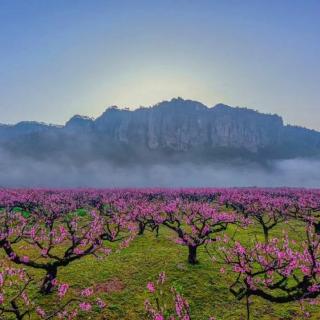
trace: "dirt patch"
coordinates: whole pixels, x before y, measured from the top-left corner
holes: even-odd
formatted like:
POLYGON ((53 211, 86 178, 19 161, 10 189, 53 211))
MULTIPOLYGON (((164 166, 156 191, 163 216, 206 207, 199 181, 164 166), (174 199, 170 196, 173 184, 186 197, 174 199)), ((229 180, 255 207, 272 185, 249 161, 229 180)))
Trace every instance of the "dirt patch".
POLYGON ((125 289, 126 286, 125 285, 120 279, 116 278, 113 278, 104 283, 100 283, 94 286, 94 291, 99 292, 104 292, 109 293, 116 292, 120 292, 125 289))

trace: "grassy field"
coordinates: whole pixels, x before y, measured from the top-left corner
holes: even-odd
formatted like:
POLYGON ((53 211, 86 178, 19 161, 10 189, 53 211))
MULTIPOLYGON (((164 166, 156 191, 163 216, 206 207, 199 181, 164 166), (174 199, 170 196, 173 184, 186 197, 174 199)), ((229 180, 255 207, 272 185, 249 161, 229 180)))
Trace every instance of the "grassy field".
MULTIPOLYGON (((229 293, 228 286, 232 281, 234 275, 223 274, 219 272, 221 265, 212 262, 203 248, 199 250, 199 264, 194 266, 188 265, 186 261, 187 255, 187 248, 173 242, 174 235, 162 226, 159 237, 149 232, 137 237, 128 248, 113 253, 104 260, 98 260, 93 257, 87 257, 59 270, 59 280, 69 282, 72 286, 73 292, 78 292, 82 287, 93 286, 107 303, 107 308, 101 313, 95 309, 89 318, 87 314, 82 319, 104 319, 113 320, 120 319, 133 320, 144 319, 144 301, 149 295, 146 289, 146 282, 155 280, 161 271, 165 271, 167 276, 167 283, 168 287, 173 284, 180 287, 184 296, 188 299, 191 307, 192 319, 199 320, 208 319, 211 315, 219 319, 245 319, 245 305, 244 301, 239 302, 229 293)), ((260 299, 253 299, 251 309, 253 319, 301 319, 300 306, 296 303, 277 305, 268 303, 260 299)), ((243 241, 250 241, 259 233, 257 228, 251 228, 247 230, 240 230, 236 235, 243 241)), ((55 303, 53 296, 42 297, 38 293, 38 288, 33 287, 33 298, 42 305, 55 303)), ((309 306, 312 315, 311 319, 320 319, 320 313, 315 306, 309 306)), ((43 274, 30 270, 31 274, 40 279, 43 274)), ((291 232, 294 238, 299 238, 299 232, 291 232)), ((281 237, 281 229, 272 231, 281 237)), ((230 228, 229 233, 234 232, 230 228)))

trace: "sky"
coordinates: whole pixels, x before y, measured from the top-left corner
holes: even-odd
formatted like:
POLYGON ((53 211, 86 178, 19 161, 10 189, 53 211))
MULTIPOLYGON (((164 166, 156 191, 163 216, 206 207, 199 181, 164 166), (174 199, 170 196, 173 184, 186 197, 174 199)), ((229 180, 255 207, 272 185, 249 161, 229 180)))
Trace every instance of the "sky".
POLYGON ((234 106, 244 106, 268 113, 276 113, 283 116, 285 122, 320 130, 320 0, 249 0, 245 1, 187 0, 135 1, 109 0, 46 0, 0 0, 0 123, 14 123, 24 120, 34 120, 62 124, 75 114, 97 117, 110 105, 133 108, 151 105, 177 96, 200 101, 209 106, 222 102, 234 106))

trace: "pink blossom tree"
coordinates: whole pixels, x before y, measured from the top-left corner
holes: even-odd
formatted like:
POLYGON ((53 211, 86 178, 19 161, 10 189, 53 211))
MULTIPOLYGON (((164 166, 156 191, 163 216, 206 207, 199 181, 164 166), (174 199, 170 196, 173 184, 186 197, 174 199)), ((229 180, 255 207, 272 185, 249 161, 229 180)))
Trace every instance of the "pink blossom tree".
POLYGON ((223 254, 223 259, 230 271, 236 274, 234 283, 230 284, 230 292, 239 300, 247 298, 248 318, 249 320, 249 304, 248 299, 252 296, 256 296, 274 303, 285 303, 294 301, 313 300, 320 296, 320 236, 315 233, 311 225, 307 225, 306 230, 306 239, 298 243, 294 240, 290 240, 288 236, 284 235, 282 239, 274 238, 267 243, 256 242, 251 246, 246 246, 237 241, 231 246, 231 242, 219 248, 219 252, 223 254))
POLYGON ((74 261, 89 255, 100 256, 104 256, 112 251, 107 245, 108 242, 116 241, 123 226, 124 221, 118 217, 102 215, 94 208, 81 209, 80 211, 71 195, 66 192, 64 193, 42 194, 37 205, 30 211, 24 211, 16 210, 16 205, 14 201, 10 205, 6 205, 4 209, 0 214, 0 246, 11 260, 16 264, 37 269, 43 269, 46 273, 41 288, 41 292, 46 294, 51 292, 53 287, 53 281, 57 278, 58 268, 65 267, 74 261), (28 251, 32 252, 32 256, 23 255, 18 248, 18 244, 24 248, 24 251, 28 251))
POLYGON ((188 262, 191 264, 198 264, 197 251, 198 247, 212 242, 216 241, 216 235, 225 231, 229 224, 244 224, 246 219, 236 214, 228 212, 220 212, 218 209, 207 203, 183 201, 185 202, 174 201, 165 205, 163 209, 166 214, 162 224, 177 234, 177 242, 188 247, 188 262))
MULTIPOLYGON (((41 319, 45 320, 54 319, 76 319, 80 311, 81 312, 86 312, 90 311, 93 304, 94 303, 88 300, 93 294, 93 290, 89 288, 83 289, 79 295, 74 297, 68 297, 67 294, 70 286, 66 283, 61 283, 55 282, 56 292, 56 302, 54 306, 49 306, 45 309, 36 303, 30 294, 30 285, 34 280, 25 269, 12 267, 6 260, 2 260, 0 267, 0 317, 4 316, 6 320, 8 316, 11 316, 18 320, 29 319, 41 319)), ((96 298, 95 305, 101 309, 105 307, 105 303, 100 298, 96 298)))

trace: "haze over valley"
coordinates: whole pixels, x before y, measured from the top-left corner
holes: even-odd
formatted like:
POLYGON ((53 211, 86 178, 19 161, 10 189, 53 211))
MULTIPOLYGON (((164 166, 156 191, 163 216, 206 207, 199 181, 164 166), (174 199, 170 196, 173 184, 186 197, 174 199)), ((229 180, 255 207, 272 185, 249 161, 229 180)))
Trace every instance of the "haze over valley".
POLYGON ((36 122, 21 122, 14 125, 0 125, 0 147, 1 151, 0 170, 0 181, 3 186, 25 187, 30 185, 36 187, 137 187, 228 186, 316 186, 319 180, 320 132, 292 125, 285 125, 279 115, 263 114, 247 108, 233 107, 221 104, 212 107, 208 107, 197 101, 175 98, 169 101, 163 101, 149 108, 140 108, 136 110, 120 109, 115 106, 107 108, 105 112, 96 119, 75 115, 63 126, 50 125, 36 122))

